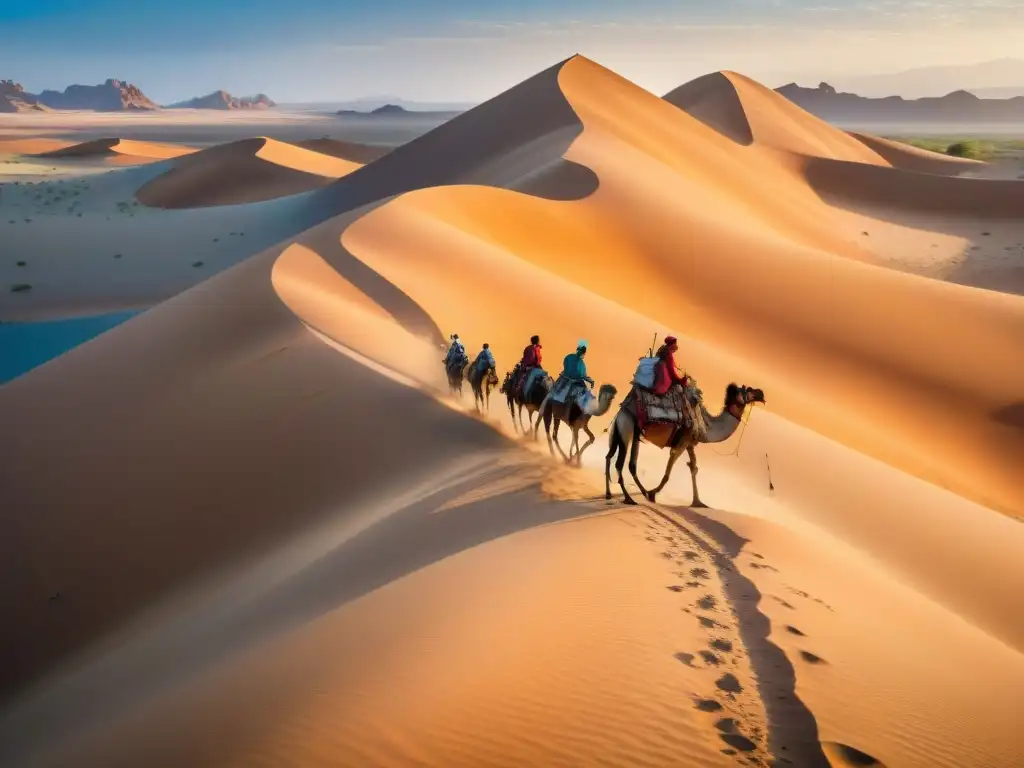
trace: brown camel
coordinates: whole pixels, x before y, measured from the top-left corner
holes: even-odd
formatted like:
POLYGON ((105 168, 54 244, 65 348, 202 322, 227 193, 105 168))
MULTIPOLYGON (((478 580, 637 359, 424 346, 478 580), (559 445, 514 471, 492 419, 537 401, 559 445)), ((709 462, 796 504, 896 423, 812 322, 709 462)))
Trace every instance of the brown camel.
POLYGON ((763 390, 730 383, 727 388, 722 412, 716 416, 711 416, 700 402, 696 407, 694 425, 677 437, 673 444, 669 445, 675 431, 672 424, 649 424, 643 431, 643 437, 658 448, 671 447, 664 475, 659 485, 651 491, 645 490, 637 475, 637 459, 641 435, 637 425, 633 397, 628 397, 621 406, 610 429, 609 451, 606 457, 606 499, 611 499, 610 470, 612 460, 617 454, 616 467, 619 483, 626 504, 636 504, 625 488, 622 472, 626 457, 627 445, 630 445, 629 470, 642 495, 653 502, 669 480, 673 466, 684 450, 688 453, 692 485, 692 507, 705 507, 699 496, 696 479, 698 469, 695 452, 696 445, 703 443, 720 443, 728 439, 737 429, 747 406, 752 403, 765 403, 763 390))
POLYGON ((535 431, 539 431, 541 420, 543 420, 550 451, 554 455, 552 442, 567 463, 575 462, 578 467, 581 463, 581 455, 596 439, 588 425, 592 416, 601 416, 607 413, 617 392, 617 388, 609 384, 600 386, 597 399, 591 400, 584 412, 574 400, 566 403, 553 401, 549 395, 542 404, 535 431), (565 454, 558 441, 558 429, 561 422, 568 423, 572 433, 569 455, 565 454), (588 435, 588 441, 580 448, 579 443, 579 433, 581 429, 588 435), (551 420, 554 419, 554 429, 552 435, 551 420))
POLYGON ((530 391, 522 394, 514 391, 514 376, 515 370, 507 373, 504 381, 499 391, 506 396, 508 407, 512 416, 513 424, 517 433, 522 430, 524 437, 529 435, 532 429, 534 439, 537 440, 537 431, 533 429, 533 414, 537 412, 545 399, 554 383, 552 377, 546 373, 542 376, 531 386, 530 391), (522 425, 521 417, 524 406, 528 414, 529 428, 522 425))

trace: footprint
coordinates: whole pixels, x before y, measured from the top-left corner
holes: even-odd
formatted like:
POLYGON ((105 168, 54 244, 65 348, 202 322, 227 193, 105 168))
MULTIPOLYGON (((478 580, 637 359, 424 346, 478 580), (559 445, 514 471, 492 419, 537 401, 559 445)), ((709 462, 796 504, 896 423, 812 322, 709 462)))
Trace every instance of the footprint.
POLYGON ((884 764, 872 756, 848 745, 836 742, 822 742, 823 751, 832 764, 838 768, 860 768, 866 766, 874 768, 885 768, 884 764))
POLYGON ((814 664, 818 664, 827 663, 825 660, 813 653, 806 651, 800 651, 801 657, 809 663, 814 664))
POLYGON ((724 733, 733 733, 737 732, 737 721, 732 718, 722 718, 715 723, 716 728, 724 733))
POLYGON ((751 752, 756 750, 756 744, 740 734, 720 734, 720 738, 726 743, 738 750, 744 752, 751 752))
POLYGON ((706 650, 702 650, 698 652, 706 664, 710 666, 718 666, 722 661, 713 653, 706 650))
POLYGON ((807 635, 797 628, 791 625, 786 625, 785 629, 790 633, 799 636, 804 637, 807 635))
POLYGON ((759 559, 764 559, 763 555, 760 554, 755 552, 751 552, 750 554, 754 557, 758 558, 759 559))
POLYGON ((777 596, 772 595, 771 597, 776 601, 785 607, 790 609, 794 609, 794 606, 783 599, 777 596))
POLYGON ((675 592, 679 592, 683 591, 683 587, 679 585, 672 585, 667 587, 668 590, 675 592))
POLYGON ((695 655, 683 652, 679 652, 674 654, 674 658, 686 665, 686 666, 693 667, 693 662, 695 655))
POLYGON ((717 712, 722 710, 723 706, 718 702, 712 699, 701 699, 696 701, 695 707, 699 710, 705 712, 717 712))
POLYGON ((702 586, 700 581, 689 581, 685 583, 687 587, 694 588, 702 586))
POLYGON ((683 553, 683 557, 688 560, 695 560, 700 558, 699 554, 691 551, 686 551, 683 553))
POLYGON ((699 621, 703 627, 708 628, 715 628, 721 626, 717 621, 711 618, 700 616, 699 621))
POLYGON ((732 673, 726 673, 723 677, 716 681, 716 686, 722 690, 731 693, 740 693, 743 689, 737 678, 732 673))
POLYGON ((717 638, 712 640, 709 644, 711 647, 724 652, 731 652, 733 648, 731 641, 723 639, 717 638))

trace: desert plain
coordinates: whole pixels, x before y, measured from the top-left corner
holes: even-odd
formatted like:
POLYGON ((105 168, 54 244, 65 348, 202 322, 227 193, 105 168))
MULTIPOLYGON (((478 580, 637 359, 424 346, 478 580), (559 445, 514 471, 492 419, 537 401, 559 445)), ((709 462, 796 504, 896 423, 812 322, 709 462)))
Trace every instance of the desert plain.
MULTIPOLYGON (((0 117, 0 357, 13 354, 16 334, 50 323, 104 322, 110 329, 0 384, 0 612, 0 764, 14 766, 854 766, 980 768, 1024 765, 1024 481, 1024 181, 999 164, 955 158, 827 124, 738 72, 713 73, 659 96, 578 55, 443 123, 374 123, 273 111, 224 117, 63 113, 0 117), (605 499, 606 429, 654 335, 679 337, 678 362, 699 381, 709 411, 718 412, 730 381, 765 391, 729 442, 697 446, 702 508, 691 508, 691 475, 683 461, 656 501, 623 506, 612 466, 612 500, 605 499), (471 357, 488 342, 503 377, 538 333, 549 372, 585 338, 590 376, 618 391, 578 469, 553 457, 544 435, 522 439, 498 390, 483 414, 449 392, 440 359, 451 332, 465 340, 471 357)), ((668 452, 641 443, 638 476, 651 486, 661 477, 668 452)))

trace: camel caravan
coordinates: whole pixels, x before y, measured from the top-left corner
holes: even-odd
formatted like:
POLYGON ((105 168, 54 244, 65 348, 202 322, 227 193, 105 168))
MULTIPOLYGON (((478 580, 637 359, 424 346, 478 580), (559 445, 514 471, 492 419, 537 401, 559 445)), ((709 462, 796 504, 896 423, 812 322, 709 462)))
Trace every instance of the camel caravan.
MULTIPOLYGON (((668 482, 674 465, 685 450, 688 455, 693 494, 691 507, 703 507, 696 484, 697 466, 695 447, 701 443, 719 443, 728 440, 737 430, 749 405, 765 402, 763 390, 731 383, 726 388, 723 408, 718 415, 709 414, 695 379, 677 370, 674 357, 679 343, 670 335, 655 353, 653 345, 647 357, 640 358, 629 389, 609 429, 609 447, 605 464, 606 499, 611 499, 611 465, 614 458, 618 483, 626 504, 636 504, 625 487, 623 473, 628 451, 629 471, 641 494, 652 503, 668 482), (640 440, 670 451, 663 477, 655 488, 646 490, 636 473, 640 440)), ((505 395, 515 431, 537 439, 543 422, 551 455, 557 450, 567 464, 580 466, 582 454, 596 439, 588 424, 593 417, 607 414, 618 391, 614 385, 602 384, 594 395, 595 382, 587 374, 585 361, 587 342, 580 339, 574 352, 564 356, 562 372, 556 381, 542 368, 542 349, 539 336, 533 336, 519 363, 506 375, 499 391, 505 395), (568 455, 558 442, 558 429, 563 421, 572 432, 568 455), (579 432, 584 432, 588 440, 580 446, 579 432), (527 426, 522 422, 522 410, 527 410, 527 426)), ((451 392, 461 398, 463 379, 470 382, 478 412, 489 408, 489 392, 498 382, 494 357, 486 343, 472 365, 457 334, 451 335, 452 344, 444 361, 451 392)))

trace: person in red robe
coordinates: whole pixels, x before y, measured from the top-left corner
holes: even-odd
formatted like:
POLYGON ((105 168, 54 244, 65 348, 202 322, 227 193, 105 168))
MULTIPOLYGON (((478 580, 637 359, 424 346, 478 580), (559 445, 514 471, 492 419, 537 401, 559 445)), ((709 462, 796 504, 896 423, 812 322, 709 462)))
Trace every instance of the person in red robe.
POLYGON ((677 339, 673 336, 668 336, 656 356, 660 359, 655 368, 655 374, 652 392, 657 395, 665 395, 674 384, 678 384, 685 388, 688 382, 688 377, 679 373, 675 365, 674 354, 678 349, 677 339))
POLYGON ((535 335, 530 338, 530 345, 525 348, 519 366, 519 374, 516 386, 516 390, 520 397, 524 396, 523 388, 529 373, 532 369, 541 367, 542 363, 542 346, 540 342, 539 336, 535 335))

